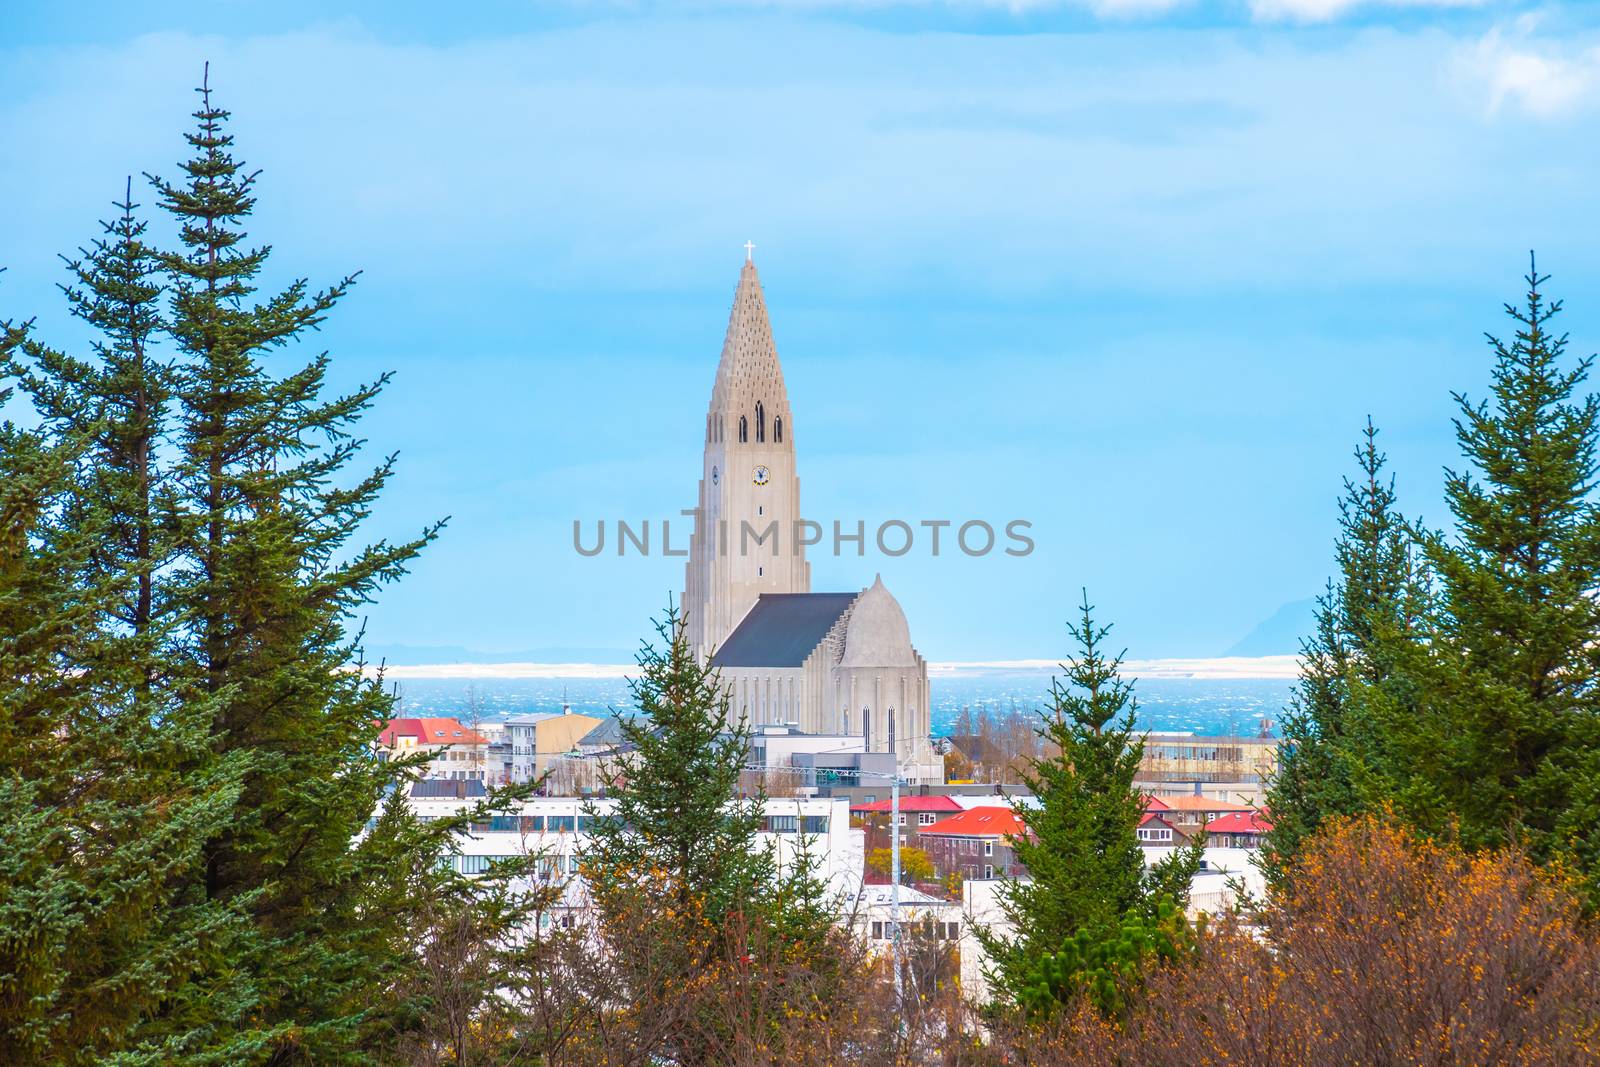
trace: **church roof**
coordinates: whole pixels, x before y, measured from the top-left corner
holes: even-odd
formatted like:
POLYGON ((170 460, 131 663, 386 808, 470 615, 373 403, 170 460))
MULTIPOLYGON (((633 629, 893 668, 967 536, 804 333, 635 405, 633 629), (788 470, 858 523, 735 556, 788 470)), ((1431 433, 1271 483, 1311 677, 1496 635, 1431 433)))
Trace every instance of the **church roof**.
POLYGON ((854 593, 809 593, 775 594, 761 594, 756 603, 713 656, 711 662, 714 667, 800 667, 859 595, 854 593))
POLYGON ((861 595, 851 617, 842 665, 846 667, 886 667, 911 666, 916 663, 916 654, 911 643, 908 624, 902 609, 883 584, 880 575, 861 595))

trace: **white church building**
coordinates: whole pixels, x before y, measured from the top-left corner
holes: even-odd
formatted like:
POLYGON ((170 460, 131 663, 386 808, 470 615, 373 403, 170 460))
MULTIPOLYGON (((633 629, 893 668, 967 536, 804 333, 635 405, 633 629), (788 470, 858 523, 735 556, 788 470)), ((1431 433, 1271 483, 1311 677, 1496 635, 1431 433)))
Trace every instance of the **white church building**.
POLYGON ((744 718, 757 730, 768 724, 792 724, 806 733, 859 740, 860 751, 895 754, 901 775, 913 781, 943 781, 942 762, 930 745, 928 665, 912 644, 905 613, 879 577, 861 592, 813 593, 805 548, 822 540, 820 526, 802 520, 796 458, 797 432, 755 265, 748 257, 739 279, 705 425, 703 470, 682 602, 690 644, 719 670, 728 695, 730 719, 744 718))

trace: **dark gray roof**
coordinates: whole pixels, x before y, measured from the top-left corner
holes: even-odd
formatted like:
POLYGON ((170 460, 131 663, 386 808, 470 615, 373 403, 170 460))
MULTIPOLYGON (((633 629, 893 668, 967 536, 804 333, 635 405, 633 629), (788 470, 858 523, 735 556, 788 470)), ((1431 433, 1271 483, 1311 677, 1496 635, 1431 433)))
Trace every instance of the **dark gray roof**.
POLYGON ((718 667, 800 667, 856 598, 857 593, 808 593, 804 594, 762 594, 755 605, 712 657, 712 665, 718 667))
POLYGON ((577 744, 594 746, 605 745, 617 745, 622 743, 623 737, 619 720, 614 716, 608 716, 581 738, 577 744))

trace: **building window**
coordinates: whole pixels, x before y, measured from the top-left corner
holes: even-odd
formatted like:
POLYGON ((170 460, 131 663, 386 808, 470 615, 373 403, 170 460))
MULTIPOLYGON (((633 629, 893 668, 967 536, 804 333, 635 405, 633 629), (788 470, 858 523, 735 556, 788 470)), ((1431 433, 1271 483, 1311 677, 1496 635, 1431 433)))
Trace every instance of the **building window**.
POLYGON ((547 818, 546 828, 550 832, 572 832, 574 828, 575 817, 571 815, 552 815, 547 818))
POLYGON ((945 924, 945 936, 947 940, 959 940, 959 923, 953 922, 945 924))
POLYGON ((994 869, 992 865, 985 865, 983 878, 988 879, 994 879, 994 869))
POLYGON ((748 440, 748 424, 745 416, 740 416, 738 438, 740 443, 746 443, 748 440))
POLYGON ((783 422, 781 416, 774 417, 774 439, 776 443, 783 443, 783 422))
POLYGON ((993 841, 985 841, 983 844, 983 855, 987 857, 993 857, 993 841))
POLYGON ((929 812, 919 813, 919 826, 925 826, 932 825, 936 820, 936 814, 929 812))
POLYGON ((765 442, 765 425, 764 408, 762 403, 758 401, 756 408, 756 439, 759 444, 765 442))
POLYGON ((871 924, 871 937, 875 940, 883 940, 883 922, 876 921, 871 924))
POLYGON ((799 828, 799 821, 798 816, 790 815, 774 815, 766 817, 766 830, 770 833, 795 833, 799 828))
POLYGON ((808 834, 827 834, 829 827, 829 817, 825 815, 808 815, 801 818, 801 831, 808 834))

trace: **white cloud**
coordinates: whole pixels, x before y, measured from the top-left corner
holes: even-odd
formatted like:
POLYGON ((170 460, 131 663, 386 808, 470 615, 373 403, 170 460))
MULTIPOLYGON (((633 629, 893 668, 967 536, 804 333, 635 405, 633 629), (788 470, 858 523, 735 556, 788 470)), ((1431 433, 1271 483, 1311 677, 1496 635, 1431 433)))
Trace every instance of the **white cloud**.
POLYGON ((1264 20, 1293 20, 1310 22, 1329 21, 1346 15, 1360 8, 1463 8, 1480 6, 1487 0, 1250 0, 1250 10, 1256 18, 1264 20))
POLYGON ((1497 26, 1459 56, 1458 69, 1471 89, 1482 96, 1485 108, 1491 116, 1512 109, 1543 119, 1562 117, 1576 110, 1600 94, 1600 46, 1563 43, 1533 37, 1534 19, 1521 19, 1509 31, 1497 26))

